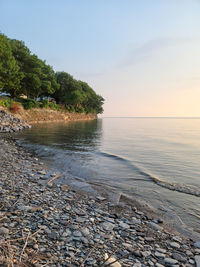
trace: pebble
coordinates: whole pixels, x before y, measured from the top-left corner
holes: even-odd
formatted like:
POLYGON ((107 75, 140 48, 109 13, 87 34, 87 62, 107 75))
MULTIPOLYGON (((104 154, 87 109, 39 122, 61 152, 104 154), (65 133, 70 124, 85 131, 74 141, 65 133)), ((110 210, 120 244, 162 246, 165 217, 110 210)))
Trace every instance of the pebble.
POLYGON ((104 230, 109 231, 114 230, 112 229, 116 226, 113 224, 108 222, 105 222, 101 223, 101 226, 104 230))
POLYGON ((200 248, 200 241, 196 242, 195 241, 194 245, 196 248, 200 248))
POLYGON ((119 224, 120 227, 124 229, 129 229, 131 227, 129 225, 125 223, 120 221, 119 224))
POLYGON ((180 248, 180 245, 176 242, 170 242, 169 244, 172 248, 176 248, 176 249, 180 248))
POLYGON ((106 267, 108 265, 112 267, 121 267, 121 264, 117 261, 116 260, 114 257, 110 257, 110 259, 107 253, 105 253, 104 259, 106 260, 105 265, 106 267))
POLYGON ((179 254, 181 253, 174 252, 173 254, 172 252, 172 257, 176 260, 180 262, 184 262, 183 263, 187 262, 187 257, 184 255, 179 254))
POLYGON ((197 256, 197 255, 193 258, 195 259, 196 267, 200 267, 200 256, 197 256))
POLYGON ((174 259, 170 258, 164 258, 164 261, 167 266, 169 265, 170 266, 178 263, 178 261, 174 259))
POLYGON ((21 255, 21 265, 25 264, 30 256, 37 266, 58 266, 79 267, 85 259, 85 266, 98 267, 102 265, 106 253, 118 261, 112 266, 137 267, 154 266, 158 267, 169 266, 181 266, 192 267, 199 264, 199 250, 198 245, 194 246, 191 240, 187 240, 168 232, 158 224, 159 220, 147 217, 143 212, 125 205, 122 210, 118 205, 112 204, 107 200, 98 198, 85 192, 80 192, 68 186, 64 187, 52 181, 50 188, 44 179, 40 185, 42 175, 55 178, 55 171, 47 168, 16 144, 12 138, 0 136, 0 206, 2 207, 0 212, 1 224, 0 230, 1 242, 12 239, 19 240, 10 244, 10 248, 14 251, 14 260, 18 263, 21 255), (26 240, 27 240, 23 255, 21 254, 26 240))
POLYGON ((156 257, 161 258, 165 258, 167 256, 165 254, 161 253, 160 253, 156 251, 155 254, 156 257))
POLYGON ((9 233, 9 229, 5 228, 6 227, 1 227, 0 230, 0 234, 4 235, 8 235, 9 233))
POLYGON ((149 225, 154 229, 158 231, 162 231, 163 228, 162 227, 158 225, 153 222, 150 222, 149 225))

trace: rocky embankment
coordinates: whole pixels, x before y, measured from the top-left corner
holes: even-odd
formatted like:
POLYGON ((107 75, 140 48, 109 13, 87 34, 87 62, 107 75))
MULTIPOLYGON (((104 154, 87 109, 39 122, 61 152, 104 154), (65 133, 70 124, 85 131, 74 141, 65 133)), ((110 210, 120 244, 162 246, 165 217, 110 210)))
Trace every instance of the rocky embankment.
POLYGON ((47 169, 41 162, 16 144, 14 140, 1 134, 0 139, 0 266, 64 266, 73 267, 86 266, 137 267, 154 266, 158 267, 167 266, 200 266, 200 242, 193 243, 192 241, 168 232, 163 226, 162 219, 149 217, 142 211, 128 205, 124 206, 112 204, 102 197, 76 191, 67 185, 59 184, 59 174, 47 169))
POLYGON ((75 113, 69 113, 60 111, 56 111, 51 109, 45 109, 33 108, 35 109, 28 110, 24 110, 22 109, 17 115, 17 117, 29 123, 30 124, 40 123, 47 122, 57 122, 61 121, 66 122, 71 121, 90 120, 98 119, 96 114, 75 113))
POLYGON ((22 130, 26 128, 30 128, 31 126, 27 124, 27 123, 11 114, 10 114, 3 110, 0 110, 0 133, 10 133, 22 130))

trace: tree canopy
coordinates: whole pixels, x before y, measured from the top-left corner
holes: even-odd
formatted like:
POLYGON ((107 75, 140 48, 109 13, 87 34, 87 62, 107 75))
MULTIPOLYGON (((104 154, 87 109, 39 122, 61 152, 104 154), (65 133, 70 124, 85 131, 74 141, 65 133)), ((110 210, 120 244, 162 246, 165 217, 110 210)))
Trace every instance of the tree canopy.
POLYGON ((96 94, 94 90, 85 82, 74 79, 71 75, 65 72, 54 72, 53 68, 44 61, 39 59, 37 55, 31 53, 28 47, 21 41, 13 39, 10 39, 3 34, 0 34, 0 91, 10 94, 12 98, 16 98, 23 94, 32 99, 35 99, 47 97, 53 97, 58 104, 65 106, 68 110, 80 112, 93 113, 102 113, 104 100, 100 95, 96 94))
POLYGON ((12 96, 16 96, 20 91, 21 85, 21 81, 23 77, 23 73, 21 71, 20 73, 20 68, 16 61, 14 56, 8 39, 5 35, 1 34, 0 35, 0 86, 1 90, 6 92, 10 94, 12 96))

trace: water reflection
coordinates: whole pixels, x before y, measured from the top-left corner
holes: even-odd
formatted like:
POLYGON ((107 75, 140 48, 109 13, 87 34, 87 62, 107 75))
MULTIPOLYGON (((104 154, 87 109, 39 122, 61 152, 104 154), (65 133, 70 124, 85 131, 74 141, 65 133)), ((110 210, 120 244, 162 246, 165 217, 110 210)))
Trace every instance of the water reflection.
POLYGON ((30 143, 40 145, 54 147, 61 149, 75 151, 92 151, 100 145, 102 133, 102 120, 94 120, 92 121, 87 121, 59 123, 46 123, 33 126, 32 129, 28 129, 17 135, 18 138, 23 139, 30 143))

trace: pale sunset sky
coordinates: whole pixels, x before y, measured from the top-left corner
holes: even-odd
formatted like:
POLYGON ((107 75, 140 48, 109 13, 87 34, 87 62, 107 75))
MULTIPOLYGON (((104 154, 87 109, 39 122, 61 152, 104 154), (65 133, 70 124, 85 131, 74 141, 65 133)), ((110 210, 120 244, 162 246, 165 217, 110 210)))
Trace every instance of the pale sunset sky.
POLYGON ((56 0, 0 0, 0 31, 10 38, 23 40, 30 50, 53 67, 55 71, 65 71, 73 75, 77 79, 84 80, 99 94, 105 98, 104 112, 103 116, 200 116, 200 0, 56 0))

